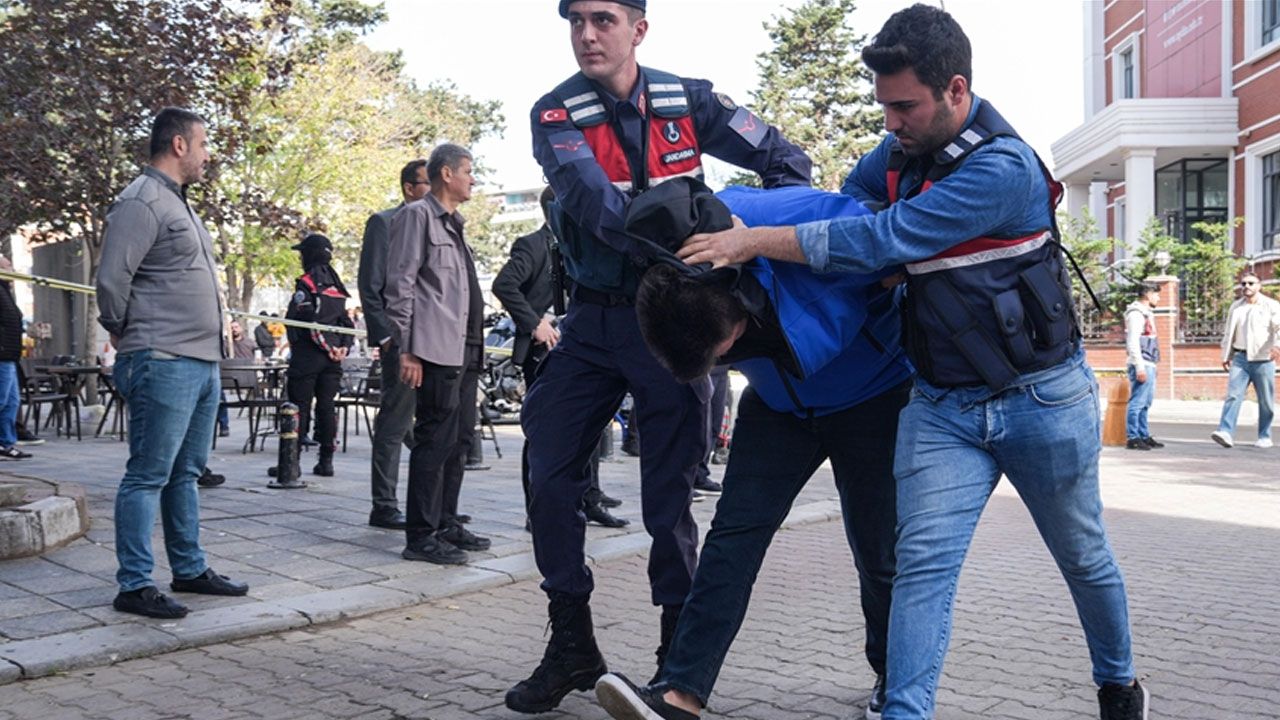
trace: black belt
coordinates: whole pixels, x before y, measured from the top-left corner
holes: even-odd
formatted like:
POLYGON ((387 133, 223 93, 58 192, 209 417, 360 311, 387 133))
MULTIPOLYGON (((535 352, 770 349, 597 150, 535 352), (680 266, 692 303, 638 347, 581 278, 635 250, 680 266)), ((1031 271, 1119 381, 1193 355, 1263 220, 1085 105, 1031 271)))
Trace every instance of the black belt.
POLYGON ((609 307, 620 306, 631 306, 636 302, 633 296, 608 293, 577 285, 572 292, 573 299, 581 302, 609 307))

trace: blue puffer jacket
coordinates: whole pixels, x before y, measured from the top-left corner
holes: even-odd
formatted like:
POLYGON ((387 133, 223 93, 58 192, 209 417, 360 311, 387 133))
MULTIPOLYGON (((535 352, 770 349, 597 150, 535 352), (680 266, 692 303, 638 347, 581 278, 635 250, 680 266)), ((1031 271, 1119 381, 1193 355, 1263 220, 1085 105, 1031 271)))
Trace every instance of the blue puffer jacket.
MULTIPOLYGON (((757 258, 743 268, 763 286, 771 301, 800 378, 782 369, 781 359, 757 358, 734 362, 766 404, 774 410, 805 416, 818 416, 838 412, 881 394, 912 376, 912 368, 900 344, 899 291, 881 287, 879 281, 888 271, 872 275, 850 273, 816 274, 806 266, 757 258)), ((793 225, 804 222, 870 213, 855 198, 801 186, 766 190, 731 187, 716 194, 747 225, 793 225)))

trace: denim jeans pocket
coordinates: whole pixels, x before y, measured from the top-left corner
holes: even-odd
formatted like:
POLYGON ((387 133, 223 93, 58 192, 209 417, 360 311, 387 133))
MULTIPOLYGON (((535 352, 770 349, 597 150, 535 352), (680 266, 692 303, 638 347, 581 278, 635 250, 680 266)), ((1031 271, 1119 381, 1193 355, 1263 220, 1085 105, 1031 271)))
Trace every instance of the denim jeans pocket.
POLYGON ((1029 387, 1029 393, 1035 402, 1046 407, 1060 407, 1072 405, 1090 397, 1095 387, 1089 373, 1073 370, 1034 384, 1029 387))

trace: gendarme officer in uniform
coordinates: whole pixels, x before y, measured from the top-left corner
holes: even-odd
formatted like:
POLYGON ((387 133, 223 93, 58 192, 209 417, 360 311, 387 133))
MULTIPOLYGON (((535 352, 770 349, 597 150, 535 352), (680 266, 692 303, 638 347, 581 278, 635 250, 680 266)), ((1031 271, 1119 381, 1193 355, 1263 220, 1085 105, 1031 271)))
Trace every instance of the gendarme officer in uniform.
POLYGON ((531 113, 533 151, 560 203, 552 218, 574 289, 559 344, 548 356, 523 408, 523 428, 530 442, 531 516, 535 554, 549 600, 551 635, 544 657, 534 673, 509 691, 505 703, 513 710, 531 713, 551 710, 569 691, 590 689, 607 668, 594 640, 589 601, 594 584, 583 554, 585 519, 579 507, 588 481, 581 470, 626 391, 633 393, 642 442, 641 475, 644 523, 653 539, 648 566, 654 604, 662 607, 660 664, 690 586, 696 560, 697 529, 689 508, 696 469, 707 450, 707 378, 681 385, 652 358, 641 338, 632 304, 642 268, 635 260, 636 249, 622 228, 630 198, 668 179, 702 175, 702 152, 759 173, 766 187, 809 184, 810 158, 749 111, 714 91, 710 83, 638 66, 634 52, 648 32, 644 0, 560 0, 559 11, 570 23, 572 48, 581 71, 538 100, 531 113))
POLYGON ((867 273, 902 265, 908 274, 903 342, 918 373, 911 399, 899 418, 895 463, 898 538, 888 642, 884 720, 932 718, 942 661, 949 643, 954 590, 969 544, 987 500, 1003 475, 1016 488, 1070 589, 1088 646, 1102 720, 1146 720, 1148 692, 1136 680, 1125 585, 1103 526, 1099 484, 1100 434, 1096 380, 1084 357, 1054 214, 1062 189, 1033 151, 987 100, 971 94, 971 46, 961 27, 946 11, 919 3, 892 15, 861 55, 875 76, 875 90, 890 135, 855 165, 842 190, 866 204, 888 205, 876 215, 773 228, 740 228, 691 238, 678 254, 690 263, 734 264, 756 255, 809 264, 815 270, 867 273))

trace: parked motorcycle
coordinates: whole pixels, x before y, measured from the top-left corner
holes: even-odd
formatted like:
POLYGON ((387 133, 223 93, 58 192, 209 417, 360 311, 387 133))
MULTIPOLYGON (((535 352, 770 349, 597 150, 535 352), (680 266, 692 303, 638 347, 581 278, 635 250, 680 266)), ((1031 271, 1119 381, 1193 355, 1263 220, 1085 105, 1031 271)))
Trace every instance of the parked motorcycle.
POLYGON ((526 387, 521 368, 511 360, 516 334, 516 326, 510 317, 504 313, 493 313, 486 317, 484 323, 486 329, 484 367, 480 377, 478 390, 480 411, 490 423, 511 423, 518 422, 526 387))

